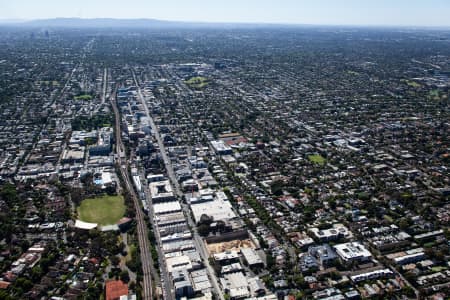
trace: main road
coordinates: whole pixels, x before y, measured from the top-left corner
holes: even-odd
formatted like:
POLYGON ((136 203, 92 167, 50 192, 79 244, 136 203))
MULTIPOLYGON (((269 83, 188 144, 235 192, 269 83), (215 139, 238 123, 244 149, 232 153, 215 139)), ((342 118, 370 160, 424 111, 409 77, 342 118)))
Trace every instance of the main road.
MULTIPOLYGON (((161 284, 164 300, 171 300, 175 299, 173 285, 170 279, 166 264, 165 263, 165 258, 164 253, 162 250, 162 246, 161 239, 158 227, 158 223, 153 219, 154 213, 153 206, 150 200, 148 203, 148 213, 150 217, 150 222, 152 226, 155 238, 157 242, 156 249, 158 253, 159 262, 160 268, 161 284)), ((147 199, 151 199, 150 193, 148 189, 148 185, 144 184, 143 188, 147 199)), ((145 180, 145 176, 141 176, 144 178, 145 180)))
POLYGON ((108 69, 106 68, 104 68, 102 83, 102 89, 101 100, 102 104, 104 104, 106 100, 107 96, 108 78, 108 69))
MULTIPOLYGON (((166 153, 165 147, 158 129, 151 115, 146 102, 143 96, 133 68, 130 68, 132 73, 133 79, 137 89, 137 94, 138 98, 141 103, 150 122, 150 125, 155 137, 163 160, 166 168, 167 174, 173 186, 176 193, 180 200, 183 195, 175 175, 172 164, 166 153)), ((215 272, 209 263, 207 252, 204 242, 197 232, 195 223, 192 219, 189 206, 182 202, 182 206, 184 213, 193 232, 194 241, 204 264, 208 271, 209 277, 217 294, 221 300, 225 299, 221 292, 215 272)))
POLYGON ((152 271, 152 261, 150 249, 150 243, 148 237, 148 233, 147 224, 145 223, 144 214, 140 206, 139 199, 136 194, 128 173, 128 163, 124 146, 121 137, 120 116, 115 99, 115 91, 110 98, 115 117, 115 133, 117 157, 117 162, 123 179, 127 189, 129 192, 133 201, 136 213, 137 231, 143 275, 143 299, 148 300, 153 300, 152 271))

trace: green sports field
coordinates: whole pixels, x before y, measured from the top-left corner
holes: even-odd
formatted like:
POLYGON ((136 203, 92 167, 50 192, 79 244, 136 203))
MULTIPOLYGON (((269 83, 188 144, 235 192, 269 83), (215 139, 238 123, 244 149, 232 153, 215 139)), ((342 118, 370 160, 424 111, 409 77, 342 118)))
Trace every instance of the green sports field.
POLYGON ((124 216, 125 210, 124 200, 122 196, 109 196, 105 195, 100 197, 94 198, 89 198, 82 201, 81 205, 77 208, 78 216, 81 221, 93 223, 97 223, 101 225, 108 225, 115 224, 124 216))
POLYGON ((193 77, 188 80, 185 81, 186 84, 193 88, 199 89, 205 87, 207 84, 208 86, 208 79, 204 77, 200 76, 195 76, 197 77, 193 77))
POLYGON ((74 99, 77 100, 84 100, 86 101, 91 100, 93 99, 92 95, 86 94, 82 94, 84 95, 75 96, 74 99))
POLYGON ((317 163, 321 165, 324 165, 326 161, 326 159, 320 155, 319 154, 315 154, 313 155, 309 155, 308 158, 311 162, 317 163))

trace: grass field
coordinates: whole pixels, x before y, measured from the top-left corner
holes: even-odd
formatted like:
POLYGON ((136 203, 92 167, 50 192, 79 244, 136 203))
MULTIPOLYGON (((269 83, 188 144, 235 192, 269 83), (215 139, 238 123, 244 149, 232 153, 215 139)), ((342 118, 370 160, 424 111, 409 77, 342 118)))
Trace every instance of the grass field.
POLYGON ((432 267, 431 270, 434 272, 440 272, 447 269, 446 267, 440 266, 434 266, 436 267, 432 267))
POLYGON ((414 88, 418 88, 421 87, 421 84, 418 83, 414 81, 407 80, 406 82, 408 86, 410 86, 414 88))
POLYGON ((317 163, 321 165, 324 165, 326 161, 326 159, 319 154, 315 154, 313 155, 309 155, 308 158, 311 162, 317 163))
POLYGON ((76 96, 73 98, 76 100, 84 100, 88 101, 93 99, 92 95, 86 94, 82 95, 76 96))
POLYGON ((388 221, 391 222, 395 221, 393 219, 393 218, 387 215, 384 215, 383 218, 388 221))
POLYGON ((429 93, 429 97, 433 100, 440 100, 440 95, 439 90, 433 89, 435 90, 431 90, 429 93))
POLYGON ((125 212, 124 200, 122 196, 105 196, 107 195, 95 198, 90 198, 83 200, 81 204, 77 209, 79 219, 86 222, 97 223, 101 225, 108 225, 117 223, 123 216, 125 212))
POLYGON ((361 74, 355 71, 348 70, 347 73, 351 75, 358 76, 361 74))
POLYGON ((185 81, 186 84, 193 88, 197 88, 197 89, 205 87, 207 84, 208 86, 208 79, 204 77, 198 76, 197 77, 193 77, 185 81))
POLYGON ((423 86, 421 84, 417 82, 412 80, 403 79, 401 80, 404 84, 405 83, 409 86, 415 88, 419 88, 423 86))
POLYGON ((48 85, 52 84, 54 86, 59 86, 59 85, 58 81, 39 81, 38 83, 46 85, 48 85))

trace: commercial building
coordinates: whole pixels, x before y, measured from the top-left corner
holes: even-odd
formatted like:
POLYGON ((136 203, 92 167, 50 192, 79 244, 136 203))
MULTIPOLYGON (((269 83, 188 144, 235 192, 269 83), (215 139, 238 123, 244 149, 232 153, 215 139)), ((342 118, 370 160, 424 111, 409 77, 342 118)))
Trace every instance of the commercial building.
POLYGON ((338 258, 335 251, 327 244, 322 245, 313 247, 309 247, 308 252, 309 255, 313 257, 325 268, 327 268, 331 266, 335 263, 338 258))
POLYGON ((230 299, 240 299, 249 297, 250 295, 249 287, 247 279, 242 272, 233 273, 225 274, 220 280, 222 286, 224 291, 230 295, 230 299))
POLYGON ((199 222, 202 215, 205 214, 213 218, 214 221, 218 221, 220 220, 224 221, 236 218, 236 215, 232 209, 232 206, 223 192, 217 192, 214 197, 211 195, 205 195, 198 198, 190 198, 190 207, 194 216, 195 222, 199 222))
POLYGON ((372 255, 361 243, 357 242, 349 242, 351 243, 346 243, 335 245, 334 248, 339 256, 342 260, 343 261, 347 263, 356 262, 363 262, 367 261, 371 259, 372 255))
POLYGON ((153 209, 154 213, 158 215, 161 214, 167 214, 172 213, 181 212, 181 207, 180 203, 176 201, 171 201, 173 202, 167 202, 157 203, 153 204, 153 209))
POLYGON ((190 281, 189 275, 186 269, 182 269, 177 271, 172 274, 173 282, 175 293, 175 295, 178 299, 182 297, 191 297, 194 293, 194 291, 191 280, 190 281))
POLYGON ((162 181, 150 182, 149 187, 152 203, 158 203, 174 201, 175 197, 169 180, 166 180, 162 181))
POLYGON ((112 128, 108 127, 104 127, 99 130, 98 135, 97 143, 94 145, 89 147, 89 155, 92 156, 105 156, 109 155, 112 149, 112 137, 113 133, 112 128))
POLYGON ((351 236, 351 232, 342 224, 334 224, 332 228, 326 229, 322 229, 324 230, 314 227, 309 229, 313 236, 313 238, 322 242, 334 241, 339 239, 342 238, 347 238, 351 236))
POLYGON ((241 248, 240 250, 243 257, 247 263, 250 267, 264 267, 264 264, 262 260, 254 249, 248 248, 241 248))
POLYGON ((232 148, 227 145, 222 141, 211 141, 211 144, 215 152, 219 155, 228 155, 232 154, 232 148))

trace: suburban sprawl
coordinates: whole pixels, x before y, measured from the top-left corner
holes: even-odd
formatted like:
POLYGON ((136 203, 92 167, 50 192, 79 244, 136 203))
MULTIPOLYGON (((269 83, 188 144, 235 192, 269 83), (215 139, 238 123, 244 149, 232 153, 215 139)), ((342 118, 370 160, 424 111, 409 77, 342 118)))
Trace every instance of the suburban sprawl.
POLYGON ((66 26, 58 27, 51 22, 33 22, 26 26, 2 26, 0 35, 0 299, 123 299, 271 300, 282 299, 447 299, 450 295, 450 31, 432 29, 275 26, 198 26, 99 28, 66 26))

